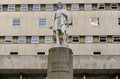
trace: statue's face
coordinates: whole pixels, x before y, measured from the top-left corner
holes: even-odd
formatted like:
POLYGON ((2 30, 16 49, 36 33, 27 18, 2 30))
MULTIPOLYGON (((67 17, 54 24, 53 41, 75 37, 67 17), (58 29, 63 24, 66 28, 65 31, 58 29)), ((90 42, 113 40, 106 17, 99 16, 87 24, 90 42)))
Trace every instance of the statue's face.
POLYGON ((64 6, 63 5, 62 3, 58 3, 57 5, 58 9, 60 9, 64 6))

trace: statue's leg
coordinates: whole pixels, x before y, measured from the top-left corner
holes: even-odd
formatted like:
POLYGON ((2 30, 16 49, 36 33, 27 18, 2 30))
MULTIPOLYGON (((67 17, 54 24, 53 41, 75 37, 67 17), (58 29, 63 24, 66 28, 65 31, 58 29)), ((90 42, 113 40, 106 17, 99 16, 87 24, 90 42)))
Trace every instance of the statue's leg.
POLYGON ((59 31, 56 31, 56 41, 57 45, 60 45, 59 36, 59 31))
POLYGON ((66 45, 67 43, 66 44, 67 38, 65 31, 63 34, 63 44, 66 45))

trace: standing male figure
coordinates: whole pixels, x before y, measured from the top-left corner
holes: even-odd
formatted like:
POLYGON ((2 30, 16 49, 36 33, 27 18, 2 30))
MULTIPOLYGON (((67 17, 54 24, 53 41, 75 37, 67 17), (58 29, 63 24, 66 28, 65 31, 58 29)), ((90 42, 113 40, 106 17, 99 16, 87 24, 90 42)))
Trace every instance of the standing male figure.
POLYGON ((66 44, 68 33, 67 35, 67 30, 69 26, 69 19, 68 12, 64 9, 63 8, 64 5, 60 2, 58 2, 57 7, 58 9, 55 13, 54 18, 53 25, 54 26, 50 27, 53 31, 54 37, 56 41, 56 43, 59 47, 59 45, 67 46, 67 42, 66 44))

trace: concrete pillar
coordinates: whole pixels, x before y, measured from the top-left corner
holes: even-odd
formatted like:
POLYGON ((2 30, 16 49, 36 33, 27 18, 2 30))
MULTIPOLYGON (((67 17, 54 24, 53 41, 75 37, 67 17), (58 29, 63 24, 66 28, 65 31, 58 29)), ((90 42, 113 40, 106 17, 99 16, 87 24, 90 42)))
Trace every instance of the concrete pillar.
POLYGON ((84 74, 83 79, 86 79, 86 76, 84 74))
POLYGON ((23 75, 21 73, 20 75, 20 79, 23 79, 23 75))
POLYGON ((48 71, 47 76, 48 74, 48 79, 73 79, 73 61, 72 50, 70 48, 62 47, 54 47, 49 50, 48 61, 48 71))
POLYGON ((117 74, 115 79, 118 79, 118 75, 117 74))

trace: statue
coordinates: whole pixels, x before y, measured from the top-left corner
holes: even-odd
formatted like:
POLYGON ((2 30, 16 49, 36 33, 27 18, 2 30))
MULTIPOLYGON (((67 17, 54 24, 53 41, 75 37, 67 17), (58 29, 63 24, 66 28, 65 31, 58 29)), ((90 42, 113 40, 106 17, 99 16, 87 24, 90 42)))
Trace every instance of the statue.
POLYGON ((66 40, 67 42, 68 35, 67 31, 69 27, 69 19, 68 12, 64 9, 63 8, 64 5, 60 2, 58 2, 57 5, 58 10, 55 12, 54 17, 53 23, 51 27, 49 28, 53 30, 53 34, 54 38, 56 41, 56 46, 68 46, 66 40))

